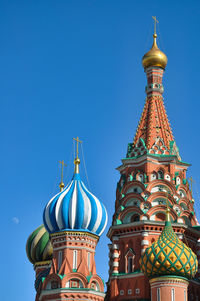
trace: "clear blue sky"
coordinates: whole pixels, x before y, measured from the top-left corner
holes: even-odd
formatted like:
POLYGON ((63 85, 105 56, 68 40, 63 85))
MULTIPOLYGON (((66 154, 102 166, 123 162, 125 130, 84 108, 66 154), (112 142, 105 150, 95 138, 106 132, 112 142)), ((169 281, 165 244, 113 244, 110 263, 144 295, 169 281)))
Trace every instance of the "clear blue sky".
MULTIPOLYGON (((146 77, 141 64, 142 55, 151 47, 153 27, 152 15, 156 15, 159 21, 158 44, 168 57, 168 63, 164 79, 164 93, 165 103, 174 134, 183 160, 192 164, 188 174, 193 176, 196 182, 196 188, 200 190, 199 133, 199 121, 200 101, 199 97, 200 43, 199 1, 187 1, 79 0, 36 1, 7 0, 0 2, 0 88, 1 164, 0 182, 1 186, 1 246, 0 250, 1 266, 1 300, 10 301, 14 297, 15 301, 34 300, 34 272, 26 257, 25 246, 28 235, 42 223, 42 212, 47 201, 57 192, 60 175, 58 161, 64 159, 68 166, 65 173, 65 184, 71 179, 73 170, 72 157, 72 138, 78 136, 84 141, 83 147, 91 191, 104 202, 109 214, 109 226, 114 211, 115 191, 119 175, 115 168, 120 165, 120 159, 126 155, 127 143, 132 141, 144 105, 146 77)), ((96 255, 97 271, 106 281, 108 269, 107 227, 99 242, 96 255)), ((198 209, 199 198, 195 189, 194 195, 198 209)), ((81 174, 88 187, 82 164, 81 174)))

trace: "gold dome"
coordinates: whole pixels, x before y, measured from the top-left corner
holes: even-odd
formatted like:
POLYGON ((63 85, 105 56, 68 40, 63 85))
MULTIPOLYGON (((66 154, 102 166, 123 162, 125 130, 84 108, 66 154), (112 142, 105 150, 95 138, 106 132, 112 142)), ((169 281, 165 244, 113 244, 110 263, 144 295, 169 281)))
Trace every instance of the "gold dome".
POLYGON ((164 69, 166 69, 165 68, 167 64, 167 57, 158 47, 156 42, 157 34, 155 33, 154 32, 153 37, 154 39, 152 47, 143 57, 142 60, 142 64, 144 68, 145 69, 149 67, 160 67, 164 69))

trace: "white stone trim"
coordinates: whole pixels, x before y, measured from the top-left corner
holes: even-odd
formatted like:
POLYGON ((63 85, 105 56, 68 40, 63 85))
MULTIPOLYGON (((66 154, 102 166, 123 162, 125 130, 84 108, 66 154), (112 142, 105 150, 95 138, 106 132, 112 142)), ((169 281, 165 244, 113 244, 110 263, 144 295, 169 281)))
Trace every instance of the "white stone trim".
POLYGON ((115 278, 122 279, 126 279, 139 277, 143 276, 142 277, 145 275, 141 272, 139 273, 131 274, 119 275, 115 275, 117 276, 113 275, 112 274, 111 279, 115 278))
MULTIPOLYGON (((39 300, 41 300, 43 296, 54 295, 54 294, 67 293, 71 294, 72 293, 77 293, 90 294, 102 297, 104 298, 105 297, 105 293, 101 292, 98 292, 93 290, 89 290, 85 291, 86 290, 79 290, 81 289, 77 290, 79 291, 70 289, 64 288, 60 288, 62 289, 56 289, 42 290, 40 295, 39 300)), ((67 297, 66 300, 68 300, 67 297)), ((89 300, 91 299, 86 299, 89 300)), ((60 300, 59 298, 58 300, 60 300)), ((64 298, 63 300, 65 300, 64 298)), ((85 300, 84 298, 83 300, 85 300)))
POLYGON ((112 256, 112 258, 119 258, 119 254, 117 253, 113 253, 112 256))
POLYGON ((64 246, 62 247, 54 248, 54 251, 64 249, 84 249, 89 251, 95 253, 95 250, 85 247, 81 246, 64 246))
POLYGON ((112 265, 114 267, 119 267, 119 262, 113 262, 112 265))
POLYGON ((141 245, 149 245, 149 241, 147 240, 142 240, 141 243, 141 245))
POLYGON ((112 247, 112 249, 114 249, 118 250, 119 248, 119 244, 113 244, 112 247))

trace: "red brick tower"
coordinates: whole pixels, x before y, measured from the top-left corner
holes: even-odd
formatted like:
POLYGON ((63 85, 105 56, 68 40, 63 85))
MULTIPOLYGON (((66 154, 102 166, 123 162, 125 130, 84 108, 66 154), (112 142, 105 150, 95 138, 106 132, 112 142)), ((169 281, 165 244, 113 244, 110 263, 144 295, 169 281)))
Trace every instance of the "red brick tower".
MULTIPOLYGON (((146 92, 147 96, 143 112, 133 142, 128 144, 128 149, 126 158, 122 159, 122 164, 118 169, 120 173, 120 179, 117 185, 115 208, 112 224, 108 232, 108 236, 111 240, 109 258, 109 279, 107 285, 106 300, 151 300, 151 296, 149 280, 140 270, 139 260, 145 249, 158 239, 164 228, 166 204, 169 202, 170 210, 170 216, 173 228, 178 237, 184 242, 199 256, 199 241, 200 233, 198 229, 198 224, 194 210, 194 202, 190 188, 186 176, 186 172, 189 165, 181 160, 165 110, 162 95, 164 90, 162 83, 163 75, 167 62, 167 58, 165 54, 159 50, 156 41, 157 36, 154 32, 153 39, 153 45, 150 51, 144 55, 142 62, 147 78, 146 92)), ((195 279, 190 282, 188 300, 200 300, 200 286, 197 274, 195 279), (192 299, 192 295, 199 299, 192 299)))
MULTIPOLYGON (((77 137, 77 155, 74 162, 75 166, 74 174, 70 183, 65 188, 63 181, 63 171, 60 186, 60 192, 54 196, 47 204, 44 210, 43 218, 45 229, 43 226, 32 233, 27 242, 27 255, 29 259, 34 265, 36 272, 36 276, 35 287, 37 292, 35 301, 60 300, 88 300, 103 301, 105 296, 104 289, 104 282, 98 274, 97 276, 95 261, 95 251, 97 243, 107 224, 107 213, 104 206, 85 186, 81 179, 79 172, 80 159, 78 157, 78 146, 79 140, 77 137), (49 262, 44 261, 48 256, 49 262)), ((64 163, 63 160, 61 163, 63 168, 64 163)))

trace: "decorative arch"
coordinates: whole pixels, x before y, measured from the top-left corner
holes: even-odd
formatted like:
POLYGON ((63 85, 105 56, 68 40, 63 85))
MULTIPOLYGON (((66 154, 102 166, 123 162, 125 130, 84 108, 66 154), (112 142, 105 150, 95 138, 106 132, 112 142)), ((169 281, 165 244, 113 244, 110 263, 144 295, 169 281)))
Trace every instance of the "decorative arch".
POLYGON ((91 277, 89 283, 88 282, 88 287, 92 289, 96 290, 94 286, 93 289, 92 287, 93 282, 95 285, 95 283, 98 284, 99 290, 100 292, 104 292, 104 285, 102 279, 97 275, 95 275, 91 277))
POLYGON ((65 287, 76 287, 71 285, 73 285, 72 281, 77 281, 77 288, 82 288, 80 287, 86 288, 87 286, 87 282, 88 282, 86 277, 81 273, 77 272, 73 272, 75 273, 70 273, 70 275, 65 275, 67 276, 63 277, 62 282, 62 286, 65 287))
POLYGON ((43 284, 43 288, 48 290, 49 289, 56 289, 62 287, 61 282, 61 281, 60 277, 56 274, 51 274, 47 276, 43 284))
POLYGON ((177 192, 181 198, 186 198, 187 197, 187 193, 186 193, 185 189, 180 188, 180 190, 179 188, 177 192))
POLYGON ((139 194, 143 192, 145 189, 145 188, 144 184, 138 181, 131 181, 133 182, 129 182, 124 188, 123 192, 125 195, 129 193, 139 194), (137 187, 137 191, 136 189, 137 187))
POLYGON ((159 185, 162 185, 167 187, 169 191, 172 195, 175 194, 176 194, 176 189, 174 185, 170 182, 164 179, 165 180, 160 181, 162 180, 157 180, 149 183, 148 187, 145 189, 150 192, 151 192, 152 188, 159 185))
MULTIPOLYGON (((150 208, 149 212, 148 210, 149 219, 151 220, 155 220, 159 221, 160 218, 160 222, 163 217, 164 220, 162 221, 165 221, 165 217, 166 207, 167 206, 161 205, 158 206, 150 208), (164 216, 161 215, 156 218, 156 216, 159 212, 160 213, 164 214, 164 216)), ((178 217, 176 213, 172 208, 170 211, 170 213, 171 221, 173 222, 177 220, 178 217)))
POLYGON ((183 210, 188 210, 189 209, 186 203, 182 201, 180 202, 180 206, 181 206, 183 210))
POLYGON ((140 208, 136 207, 126 207, 126 209, 122 212, 118 218, 125 224, 138 221, 139 219, 140 221, 140 217, 143 213, 140 208))
POLYGON ((153 201, 160 200, 158 199, 163 200, 160 204, 164 204, 166 205, 168 200, 168 202, 171 206, 172 205, 176 204, 176 202, 173 197, 172 195, 168 194, 168 195, 164 192, 160 191, 160 192, 153 193, 148 199, 148 202, 150 202, 153 208, 152 201, 154 205, 160 205, 158 204, 157 204, 153 201), (165 200, 165 203, 164 201, 165 200))
POLYGON ((141 202, 142 201, 137 198, 133 197, 134 198, 129 197, 124 203, 124 207, 128 207, 133 206, 140 207, 141 202))

